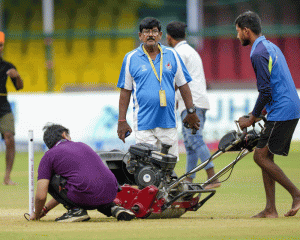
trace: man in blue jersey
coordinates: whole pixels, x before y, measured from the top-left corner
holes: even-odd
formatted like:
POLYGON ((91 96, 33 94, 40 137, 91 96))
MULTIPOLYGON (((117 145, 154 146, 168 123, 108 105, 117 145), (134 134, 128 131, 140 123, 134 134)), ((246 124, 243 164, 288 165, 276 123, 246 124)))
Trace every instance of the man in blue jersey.
POLYGON ((125 134, 132 131, 126 120, 126 115, 131 95, 133 96, 134 112, 133 118, 134 122, 135 138, 137 143, 148 143, 160 147, 162 143, 171 145, 169 152, 178 156, 178 141, 176 123, 175 88, 179 88, 188 112, 187 117, 182 121, 187 123, 192 128, 199 129, 199 119, 195 112, 195 108, 188 83, 192 80, 185 66, 180 57, 174 49, 163 46, 159 42, 162 35, 160 22, 154 18, 146 18, 141 21, 139 29, 139 38, 142 43, 138 48, 126 54, 123 63, 117 87, 121 88, 119 106, 118 137, 125 142, 125 134))
POLYGON ((266 206, 264 210, 253 217, 262 218, 278 218, 275 202, 275 182, 277 182, 285 188, 291 195, 293 200, 292 207, 284 216, 294 216, 300 208, 300 191, 274 162, 274 154, 287 156, 288 154, 293 133, 300 117, 300 101, 290 72, 284 56, 279 48, 275 45, 267 40, 261 33, 261 21, 258 15, 250 10, 238 16, 235 22, 238 37, 244 47, 248 45, 252 47, 250 57, 256 76, 259 95, 254 108, 249 118, 241 117, 239 123, 241 129, 248 127, 258 120, 264 110, 267 114, 267 121, 254 153, 254 161, 261 167, 266 195, 266 206))

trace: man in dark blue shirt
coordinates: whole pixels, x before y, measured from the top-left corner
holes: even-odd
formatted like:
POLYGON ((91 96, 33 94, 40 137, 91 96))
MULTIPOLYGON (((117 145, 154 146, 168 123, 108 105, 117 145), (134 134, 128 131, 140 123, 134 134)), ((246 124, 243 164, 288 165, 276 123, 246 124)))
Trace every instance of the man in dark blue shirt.
POLYGON ((300 101, 290 72, 284 56, 280 49, 275 45, 267 40, 261 33, 261 21, 258 15, 250 10, 238 16, 235 22, 237 35, 243 46, 252 45, 250 57, 256 76, 259 95, 254 108, 249 118, 241 117, 239 123, 241 129, 251 126, 254 122, 258 121, 260 116, 263 112, 267 113, 267 121, 254 153, 254 161, 261 167, 266 195, 266 206, 263 211, 254 216, 258 218, 278 218, 275 202, 275 181, 282 185, 292 196, 293 201, 291 210, 286 213, 285 216, 294 216, 300 208, 300 191, 274 162, 274 154, 287 156, 288 154, 292 137, 300 116, 300 101))

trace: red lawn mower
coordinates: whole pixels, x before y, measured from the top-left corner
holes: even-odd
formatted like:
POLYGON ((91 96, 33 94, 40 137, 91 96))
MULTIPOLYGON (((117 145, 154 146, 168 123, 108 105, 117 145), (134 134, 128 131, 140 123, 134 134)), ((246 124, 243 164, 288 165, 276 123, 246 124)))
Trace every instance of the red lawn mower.
MULTIPOLYGON (((134 212, 137 218, 178 218, 188 211, 196 211, 206 203, 217 191, 213 189, 205 190, 206 186, 222 176, 234 167, 234 165, 254 149, 260 136, 260 131, 253 129, 249 131, 245 130, 241 132, 236 121, 238 131, 233 130, 224 135, 219 142, 218 149, 210 158, 189 172, 179 177, 176 176, 174 169, 177 162, 176 156, 168 153, 169 145, 163 144, 160 152, 155 146, 148 144, 138 144, 130 146, 127 153, 117 150, 97 152, 102 160, 115 175, 121 187, 114 202, 119 205, 134 212), (185 181, 186 177, 203 169, 211 161, 228 151, 239 151, 238 157, 204 183, 190 183, 185 181)), ((264 116, 262 120, 266 121, 264 116)), ((262 130, 263 126, 259 124, 262 130)))

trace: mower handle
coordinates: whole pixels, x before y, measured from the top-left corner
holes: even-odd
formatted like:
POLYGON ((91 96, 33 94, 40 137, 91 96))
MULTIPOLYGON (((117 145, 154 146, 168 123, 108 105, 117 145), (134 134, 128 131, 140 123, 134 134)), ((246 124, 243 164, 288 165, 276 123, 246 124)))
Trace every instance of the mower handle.
MULTIPOLYGON (((240 136, 241 139, 244 139, 247 134, 247 128, 243 128, 245 129, 242 129, 242 134, 240 136)), ((266 117, 264 115, 260 115, 259 118, 264 121, 265 124, 267 121, 266 117)), ((245 115, 242 117, 246 118, 250 118, 250 117, 249 115, 245 115)), ((255 122, 251 125, 254 127, 256 122, 255 122)), ((236 123, 238 122, 237 120, 236 123)), ((238 127, 238 124, 237 125, 238 127)))
POLYGON ((240 134, 240 139, 244 139, 246 137, 247 133, 247 128, 244 128, 241 135, 240 134))
POLYGON ((267 122, 267 118, 263 115, 260 115, 259 118, 261 118, 264 122, 265 124, 267 122))

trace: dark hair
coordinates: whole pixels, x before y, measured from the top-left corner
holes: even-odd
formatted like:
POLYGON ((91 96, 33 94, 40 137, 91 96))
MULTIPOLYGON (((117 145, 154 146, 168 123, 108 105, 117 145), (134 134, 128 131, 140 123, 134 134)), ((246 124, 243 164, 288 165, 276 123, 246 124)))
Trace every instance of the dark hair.
POLYGON ((167 34, 171 36, 173 39, 178 40, 185 39, 185 30, 187 26, 185 23, 177 21, 173 21, 169 23, 166 28, 167 34))
POLYGON ((254 34, 259 35, 261 32, 261 20, 257 14, 251 11, 246 11, 238 16, 235 21, 235 25, 242 29, 245 28, 249 28, 254 34))
POLYGON ((65 133, 69 134, 69 129, 66 128, 61 125, 49 123, 43 127, 44 133, 43 139, 46 146, 50 149, 59 141, 64 138, 62 136, 63 132, 67 132, 65 133))
POLYGON ((161 30, 161 26, 160 22, 156 18, 148 17, 146 18, 144 18, 141 22, 139 28, 139 29, 141 33, 143 29, 154 29, 152 28, 157 27, 160 32, 161 30))

